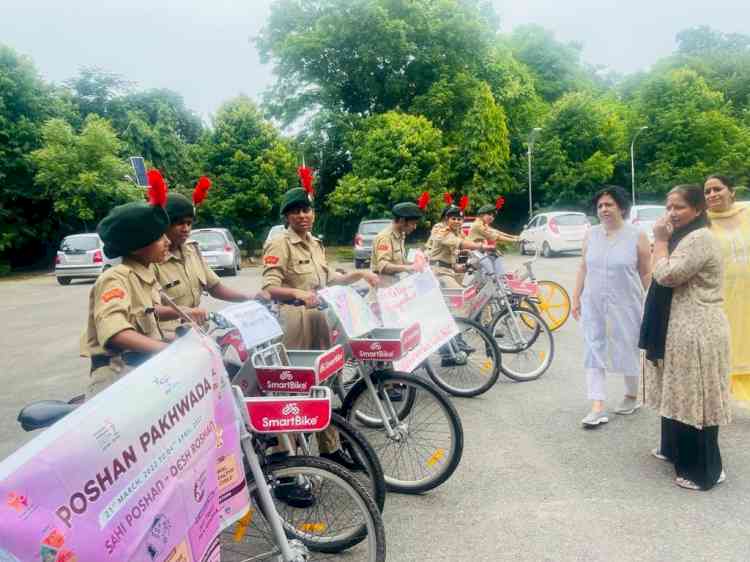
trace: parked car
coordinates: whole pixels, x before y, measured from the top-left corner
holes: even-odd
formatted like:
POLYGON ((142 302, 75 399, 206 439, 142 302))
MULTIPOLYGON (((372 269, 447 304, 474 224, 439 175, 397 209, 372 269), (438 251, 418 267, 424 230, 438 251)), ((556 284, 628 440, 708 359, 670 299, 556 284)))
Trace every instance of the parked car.
POLYGON ((376 235, 392 223, 391 219, 378 219, 374 220, 365 220, 360 223, 357 233, 354 239, 354 264, 357 269, 368 267, 370 263, 372 248, 372 242, 376 235))
POLYGON ((653 226, 657 219, 663 216, 666 212, 666 207, 662 205, 634 205, 630 210, 628 215, 626 221, 637 226, 646 233, 650 242, 654 242, 653 226))
POLYGON ((582 250, 584 236, 590 225, 585 213, 560 211, 556 212, 541 213, 534 216, 524 228, 520 235, 520 250, 522 255, 535 252, 537 248, 544 257, 550 257, 555 254, 561 252, 582 250))
POLYGON ((275 225, 270 229, 264 242, 264 246, 270 241, 278 236, 283 234, 286 229, 285 225, 279 224, 280 225, 275 225))
POLYGON ((191 235, 191 239, 198 242, 202 255, 208 266, 214 269, 232 276, 236 275, 241 268, 241 255, 239 247, 241 243, 237 243, 228 229, 222 228, 205 228, 193 230, 191 235))
POLYGON ((56 255, 55 262, 55 273, 58 283, 62 285, 69 285, 73 279, 95 279, 108 268, 121 263, 121 258, 110 259, 103 253, 103 243, 98 234, 94 233, 86 233, 67 236, 62 241, 56 255))

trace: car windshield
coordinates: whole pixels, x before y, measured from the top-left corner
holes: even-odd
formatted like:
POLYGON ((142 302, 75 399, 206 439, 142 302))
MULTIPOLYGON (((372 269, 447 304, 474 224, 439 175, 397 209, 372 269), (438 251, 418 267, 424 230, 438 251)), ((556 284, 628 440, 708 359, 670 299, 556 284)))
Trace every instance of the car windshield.
POLYGON ((68 237, 63 240, 60 247, 61 251, 68 253, 84 252, 97 249, 99 245, 99 239, 95 236, 74 236, 72 237, 68 237))
POLYGON ((377 234, 387 227, 390 221, 381 221, 383 222, 378 222, 362 223, 359 228, 360 234, 373 235, 377 234))
POLYGON ((196 232, 192 234, 192 239, 198 242, 199 246, 202 251, 208 251, 221 249, 225 244, 225 240, 223 236, 216 232, 196 232))
POLYGON ((561 226, 580 226, 586 224, 586 219, 584 215, 580 214, 567 214, 563 215, 559 215, 554 217, 555 222, 561 226))
POLYGON ((649 208, 642 208, 637 210, 637 216, 639 220, 655 221, 659 218, 665 214, 665 208, 661 207, 653 207, 649 208))

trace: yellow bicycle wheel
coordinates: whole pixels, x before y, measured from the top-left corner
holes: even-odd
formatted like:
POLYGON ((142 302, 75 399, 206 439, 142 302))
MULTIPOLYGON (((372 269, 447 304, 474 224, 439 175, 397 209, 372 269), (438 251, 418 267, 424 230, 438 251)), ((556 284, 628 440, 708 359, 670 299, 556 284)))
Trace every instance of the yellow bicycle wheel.
MULTIPOLYGON (((561 327, 567 320, 570 314, 571 307, 571 303, 569 295, 565 288, 556 282, 545 280, 538 281, 539 291, 538 298, 539 302, 536 307, 539 313, 548 325, 549 329, 553 331, 561 327)), ((528 302, 524 301, 522 306, 528 306, 528 302)))

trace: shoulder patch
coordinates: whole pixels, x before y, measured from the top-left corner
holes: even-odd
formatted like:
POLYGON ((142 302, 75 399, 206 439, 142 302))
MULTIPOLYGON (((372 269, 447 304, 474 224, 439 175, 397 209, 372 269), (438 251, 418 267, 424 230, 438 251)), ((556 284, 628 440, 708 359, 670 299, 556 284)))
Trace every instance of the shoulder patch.
POLYGON ((389 251, 391 248, 389 244, 383 242, 383 243, 378 244, 377 249, 379 251, 389 251))
POLYGON ((126 297, 126 292, 122 288, 116 287, 107 291, 102 294, 101 299, 103 303, 107 303, 112 300, 117 299, 122 299, 126 297))
POLYGON ((265 265, 274 265, 278 264, 279 260, 279 256, 270 255, 266 255, 263 260, 265 265))

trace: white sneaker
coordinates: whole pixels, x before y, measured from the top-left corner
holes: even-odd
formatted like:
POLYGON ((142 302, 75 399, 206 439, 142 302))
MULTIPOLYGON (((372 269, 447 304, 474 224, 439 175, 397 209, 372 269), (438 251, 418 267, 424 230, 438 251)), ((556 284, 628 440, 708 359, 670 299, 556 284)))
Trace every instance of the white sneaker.
POLYGON ((594 412, 596 411, 591 411, 585 416, 581 422, 584 427, 595 427, 601 424, 605 424, 609 421, 607 411, 594 412))
POLYGON ((615 413, 621 415, 629 415, 635 413, 639 408, 640 410, 641 404, 635 398, 625 397, 620 404, 615 410, 615 413))

